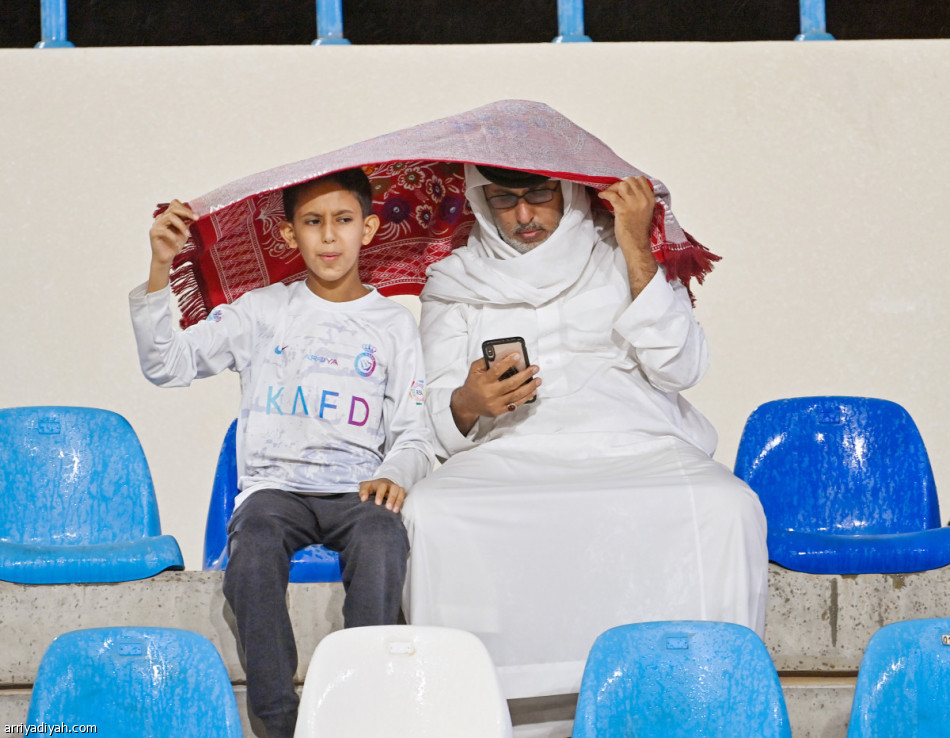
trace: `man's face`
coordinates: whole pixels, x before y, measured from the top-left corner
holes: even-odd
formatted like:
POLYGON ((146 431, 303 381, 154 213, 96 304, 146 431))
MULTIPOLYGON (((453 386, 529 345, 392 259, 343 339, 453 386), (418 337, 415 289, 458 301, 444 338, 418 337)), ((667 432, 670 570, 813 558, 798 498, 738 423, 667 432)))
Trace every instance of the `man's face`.
POLYGON ((538 185, 527 188, 508 188, 492 183, 485 186, 484 190, 495 224, 502 239, 520 253, 526 253, 545 241, 557 228, 563 213, 563 199, 559 180, 549 180, 538 185), (492 200, 500 196, 510 196, 499 200, 492 200), (513 197, 519 197, 515 203, 513 197))

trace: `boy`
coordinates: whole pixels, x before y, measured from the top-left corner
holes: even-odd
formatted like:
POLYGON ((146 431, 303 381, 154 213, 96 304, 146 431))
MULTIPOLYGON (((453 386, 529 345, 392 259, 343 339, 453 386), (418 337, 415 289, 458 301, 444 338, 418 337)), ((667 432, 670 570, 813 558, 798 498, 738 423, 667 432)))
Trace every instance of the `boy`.
POLYGON ((351 169, 286 189, 284 193, 285 218, 279 229, 288 247, 299 251, 308 271, 305 281, 273 285, 251 291, 232 304, 216 307, 206 320, 183 331, 174 330, 168 296, 171 262, 185 243, 194 212, 176 200, 156 219, 150 231, 152 255, 149 282, 130 293, 130 305, 142 371, 158 386, 187 386, 192 380, 232 368, 241 374, 242 398, 237 441, 239 493, 228 529, 229 560, 223 584, 245 653, 249 705, 273 737, 293 736, 298 700, 292 683, 298 659, 285 599, 291 554, 310 543, 322 543, 340 552, 345 597, 344 627, 397 622, 409 541, 399 513, 408 488, 430 471, 433 455, 423 404, 424 373, 418 329, 409 311, 362 284, 358 275, 358 250, 371 241, 380 223, 371 210, 371 185, 362 170, 351 169))

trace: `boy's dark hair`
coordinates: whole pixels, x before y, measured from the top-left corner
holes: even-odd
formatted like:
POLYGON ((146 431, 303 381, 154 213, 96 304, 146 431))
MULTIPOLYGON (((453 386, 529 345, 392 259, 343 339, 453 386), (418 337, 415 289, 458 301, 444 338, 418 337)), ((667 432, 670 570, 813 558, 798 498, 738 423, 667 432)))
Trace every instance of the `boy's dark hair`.
POLYGON ((318 178, 284 188, 282 192, 285 220, 292 221, 299 194, 305 188, 317 183, 334 182, 355 196, 359 202, 364 219, 372 213, 372 191, 369 179, 361 168, 353 168, 328 174, 318 178))

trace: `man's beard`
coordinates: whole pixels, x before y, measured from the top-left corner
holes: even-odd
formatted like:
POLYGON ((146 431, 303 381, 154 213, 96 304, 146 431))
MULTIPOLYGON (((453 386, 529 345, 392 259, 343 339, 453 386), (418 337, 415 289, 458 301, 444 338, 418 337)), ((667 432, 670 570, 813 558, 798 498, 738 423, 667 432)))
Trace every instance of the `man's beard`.
POLYGON ((517 239, 514 235, 510 235, 500 227, 496 227, 499 235, 503 241, 514 249, 520 254, 526 254, 547 240, 553 231, 549 232, 539 224, 532 221, 525 225, 517 227, 515 234, 526 232, 540 230, 544 230, 547 234, 542 240, 529 243, 517 239))

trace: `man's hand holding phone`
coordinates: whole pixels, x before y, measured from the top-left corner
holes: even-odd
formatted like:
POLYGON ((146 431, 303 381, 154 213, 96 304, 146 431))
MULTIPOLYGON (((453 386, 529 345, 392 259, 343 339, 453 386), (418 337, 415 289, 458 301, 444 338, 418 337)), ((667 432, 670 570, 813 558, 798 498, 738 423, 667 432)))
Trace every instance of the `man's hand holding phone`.
POLYGON ((498 359, 487 368, 485 358, 479 358, 471 364, 464 384, 452 393, 451 408, 456 425, 463 435, 467 434, 480 416, 495 417, 511 412, 534 398, 541 383, 540 377, 535 376, 539 370, 539 366, 531 365, 518 372, 517 367, 524 359, 520 352, 515 352, 498 359), (501 377, 512 369, 516 372, 503 379, 501 377))

